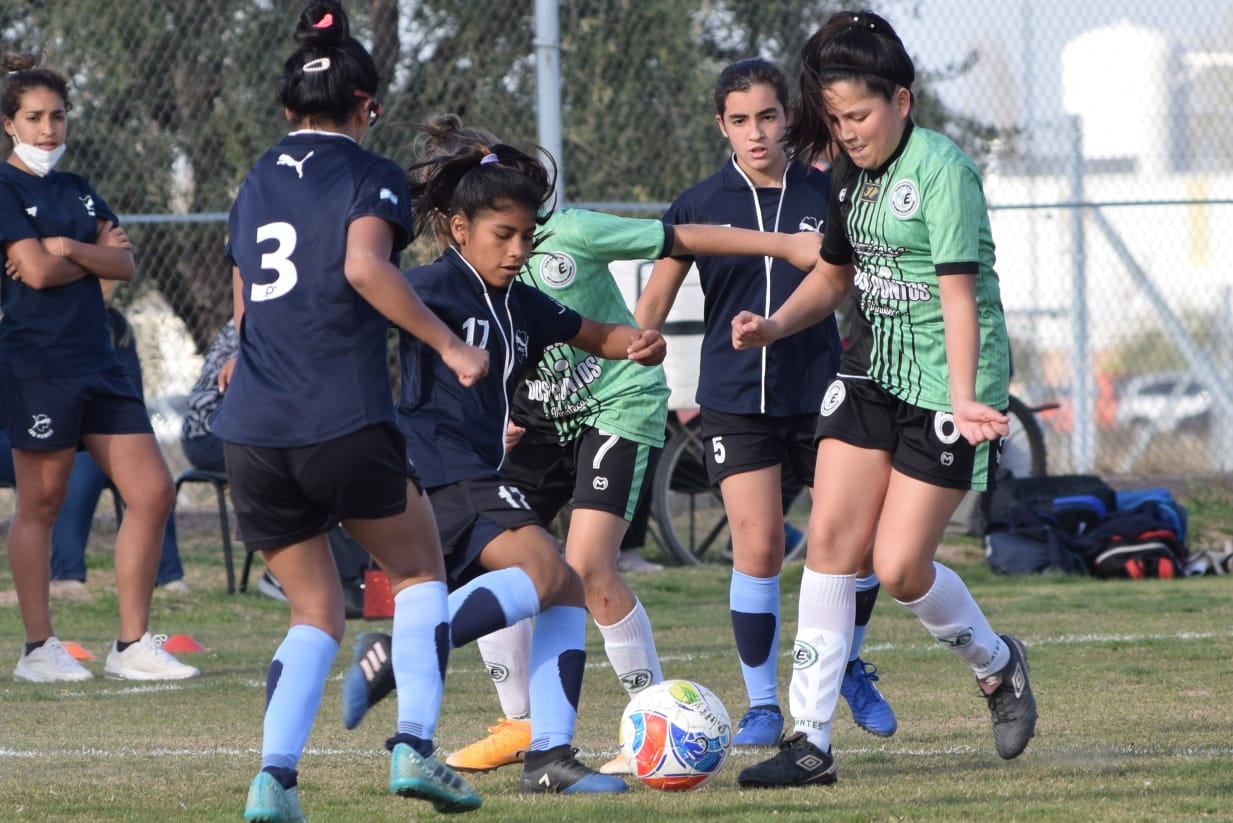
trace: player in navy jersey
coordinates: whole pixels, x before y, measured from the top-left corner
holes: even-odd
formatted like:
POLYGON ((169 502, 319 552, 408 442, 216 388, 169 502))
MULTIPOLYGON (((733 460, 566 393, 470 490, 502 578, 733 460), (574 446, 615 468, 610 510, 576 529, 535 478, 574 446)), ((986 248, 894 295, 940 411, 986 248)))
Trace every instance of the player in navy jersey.
MULTIPOLYGON (((780 603, 779 578, 785 551, 782 480, 785 470, 812 486, 816 453, 813 437, 825 387, 835 374, 841 348, 834 318, 829 316, 764 350, 738 351, 732 347, 729 319, 738 312, 748 310, 768 314, 784 302, 806 274, 783 260, 747 255, 672 257, 657 261, 636 309, 639 325, 660 329, 692 262, 697 265, 704 296, 704 329, 697 397, 708 477, 720 488, 731 534, 733 561, 730 601, 733 629, 750 707, 737 725, 734 744, 774 746, 784 727, 777 686, 780 603)), ((721 72, 714 94, 718 127, 731 146, 732 156, 719 172, 681 194, 664 218, 667 223, 711 223, 771 231, 823 232, 830 176, 787 155, 782 139, 791 117, 786 78, 779 68, 765 59, 751 58, 730 65, 721 72)), ((858 724, 877 735, 890 736, 898 728, 894 714, 875 686, 876 669, 859 659, 859 639, 846 662, 843 692, 858 724)), ((866 573, 861 582, 861 606, 856 617, 858 637, 862 639, 878 593, 878 578, 866 573)))
POLYGON ((407 271, 407 277, 431 308, 451 327, 490 352, 492 369, 471 391, 461 391, 447 380, 440 358, 415 339, 402 335, 402 394, 398 409, 400 427, 407 438, 408 454, 426 486, 440 528, 450 584, 451 635, 456 647, 535 615, 530 665, 531 738, 520 783, 522 793, 613 793, 627 790, 621 778, 599 774, 577 760, 571 746, 585 660, 585 596, 580 578, 562 557, 520 488, 502 476, 511 400, 525 371, 553 344, 565 342, 603 358, 658 365, 666 352, 663 336, 621 323, 602 323, 584 317, 519 279, 554 186, 543 164, 509 145, 495 144, 428 161, 412 186, 418 224, 449 244, 437 262, 407 271))
POLYGON ((200 673, 166 653, 148 632, 150 607, 163 533, 173 500, 172 482, 138 391, 124 371, 114 349, 100 281, 132 279, 135 270, 131 246, 113 211, 83 176, 53 169, 66 150, 68 95, 65 77, 36 65, 32 56, 5 54, 2 63, 8 72, 0 99, 4 133, 13 141, 13 151, 0 167, 0 241, 6 277, 0 277, 0 393, 15 469, 17 505, 8 536, 8 552, 27 640, 14 673, 14 679, 41 682, 87 680, 93 675, 73 659, 54 635, 48 606, 50 533, 65 494, 76 451, 84 447, 113 482, 128 506, 116 540, 115 562, 120 629, 103 666, 107 677, 148 680, 183 679, 200 673))
POLYGON ((295 34, 299 47, 285 63, 278 97, 295 129, 258 160, 239 190, 229 218, 228 256, 233 263, 234 314, 241 341, 235 365, 219 374, 224 396, 211 424, 222 441, 239 531, 249 551, 259 550, 290 602, 290 628, 268 667, 261 770, 250 785, 245 814, 247 820, 301 820, 297 768, 346 624, 341 586, 325 534, 340 521, 387 572, 394 600, 393 646, 401 652, 395 674, 400 684, 397 732, 390 739, 390 791, 431 801, 440 812, 462 812, 480 807, 479 794, 431 754, 449 650, 448 608, 443 565, 432 514, 405 460, 405 444, 396 427, 386 357, 386 331, 391 322, 443 355, 442 377, 455 385, 471 385, 487 371, 487 353, 463 343, 418 299, 396 266, 397 254, 412 238, 410 200, 404 173, 396 164, 360 147, 377 115, 378 72, 370 54, 350 35, 348 19, 337 2, 313 2, 300 15, 295 34))
POLYGON ((859 313, 836 380, 827 389, 818 426, 819 450, 806 567, 802 577, 790 701, 796 728, 773 758, 742 770, 737 781, 748 788, 834 783, 837 774, 831 750, 832 722, 842 669, 838 662, 851 641, 857 571, 873 539, 873 565, 890 594, 913 613, 932 636, 971 667, 992 715, 995 749, 1002 758, 1018 757, 1034 734, 1037 715, 1023 643, 994 631, 958 574, 933 560, 945 527, 966 491, 989 489, 996 469, 1000 439, 1007 435, 1009 351, 988 216, 979 171, 951 140, 912 123, 914 66, 897 34, 884 19, 870 12, 834 14, 807 43, 802 52, 801 111, 787 138, 798 152, 810 156, 836 149, 830 223, 816 265, 789 300, 773 312, 739 312, 731 321, 732 345, 740 351, 772 345, 834 311, 856 285, 859 313))

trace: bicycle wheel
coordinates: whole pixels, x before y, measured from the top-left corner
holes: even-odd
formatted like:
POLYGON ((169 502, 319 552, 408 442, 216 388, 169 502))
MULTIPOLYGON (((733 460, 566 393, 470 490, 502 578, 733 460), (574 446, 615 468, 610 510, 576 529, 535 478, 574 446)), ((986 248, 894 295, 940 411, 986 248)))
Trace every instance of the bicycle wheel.
POLYGON ((1035 410, 1013 395, 1009 397, 1008 412, 1010 433, 1003 442, 1000 468, 1017 477, 1034 476, 1043 476, 1047 474, 1047 456, 1043 432, 1036 417, 1035 410))
POLYGON ((730 545, 726 516, 719 490, 708 482, 704 460, 704 444, 700 436, 698 418, 677 427, 665 445, 653 478, 652 513, 662 535, 666 556, 680 565, 695 565, 723 560, 723 553, 730 545))

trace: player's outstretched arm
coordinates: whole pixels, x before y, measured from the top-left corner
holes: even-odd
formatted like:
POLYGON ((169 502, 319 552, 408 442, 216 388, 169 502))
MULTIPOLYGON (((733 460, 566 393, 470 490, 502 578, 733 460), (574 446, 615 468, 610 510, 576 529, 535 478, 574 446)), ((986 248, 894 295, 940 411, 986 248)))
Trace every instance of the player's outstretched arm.
POLYGON ((821 235, 811 231, 787 233, 781 232, 765 232, 751 229, 701 224, 681 224, 673 227, 673 246, 670 255, 750 255, 767 256, 779 258, 804 271, 810 271, 817 261, 821 242, 821 235))
POLYGON ((749 312, 741 312, 732 319, 732 340, 734 348, 739 350, 763 346, 820 322, 835 311, 850 291, 855 270, 849 265, 837 266, 818 259, 817 263, 781 307, 767 319, 749 312))
POLYGON ((348 281, 360 295, 390 321, 422 341, 437 352, 463 385, 471 386, 486 374, 488 369, 488 351, 464 343, 422 302, 398 269, 389 261, 393 240, 393 230, 389 223, 379 217, 365 216, 354 220, 349 226, 344 272, 348 281))
POLYGON ((584 317, 578 334, 567 342, 571 345, 600 357, 616 360, 628 359, 647 366, 661 364, 666 356, 666 342, 658 330, 650 329, 641 329, 625 324, 601 323, 584 317))

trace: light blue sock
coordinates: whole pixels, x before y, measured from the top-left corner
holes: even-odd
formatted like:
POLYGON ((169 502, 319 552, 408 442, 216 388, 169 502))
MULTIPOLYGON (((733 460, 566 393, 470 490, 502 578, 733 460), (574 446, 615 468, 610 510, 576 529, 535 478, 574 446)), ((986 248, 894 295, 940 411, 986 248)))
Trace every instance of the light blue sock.
POLYGON ((758 578, 747 575, 733 569, 730 587, 730 607, 733 629, 750 706, 778 705, 777 688, 777 656, 780 622, 779 576, 758 578))
POLYGON ((449 611, 447 603, 447 588, 443 582, 431 581, 406 587, 395 596, 391 646, 391 655, 397 689, 398 732, 431 742, 434 735, 442 698, 444 680, 449 651, 449 611))
POLYGON ((573 606, 555 606, 544 611, 535 619, 531 651, 530 696, 532 733, 531 750, 541 751, 572 742, 586 656, 584 648, 586 625, 586 609, 573 606))
POLYGON ((306 625, 293 625, 275 653, 267 674, 267 694, 262 747, 262 767, 296 769, 319 708, 326 678, 340 645, 329 635, 318 628, 306 625))
POLYGON ((483 574, 450 594, 448 600, 452 646, 457 648, 497 630, 539 613, 540 605, 534 582, 525 572, 517 568, 508 568, 483 574))

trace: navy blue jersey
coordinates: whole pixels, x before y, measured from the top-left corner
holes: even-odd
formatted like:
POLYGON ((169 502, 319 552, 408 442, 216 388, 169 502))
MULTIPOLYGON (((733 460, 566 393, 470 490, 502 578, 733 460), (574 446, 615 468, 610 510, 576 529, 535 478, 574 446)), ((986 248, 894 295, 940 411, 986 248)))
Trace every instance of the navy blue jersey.
POLYGON ((372 215, 386 220, 395 230, 393 263, 412 236, 410 200, 404 172, 394 162, 367 151, 347 136, 320 132, 294 132, 260 158, 243 183, 231 210, 227 254, 243 278, 244 311, 237 365, 229 387, 211 423, 215 433, 228 442, 254 446, 293 447, 310 445, 343 436, 377 422, 393 422, 393 407, 386 348, 388 323, 345 279, 346 232, 353 219, 372 215))
MULTIPOLYGON (((0 323, 0 373, 16 377, 71 377, 101 372, 118 365, 108 329, 107 315, 98 278, 90 276, 62 286, 38 290, 6 276, 0 276, 0 304, 4 313, 0 323)), ((94 244, 100 219, 118 223, 118 218, 83 176, 54 170, 44 177, 29 174, 8 163, 0 162, 0 248, 13 241, 60 236, 94 244)))
POLYGON ((408 458, 427 489, 498 473, 503 463, 505 434, 510 412, 510 399, 528 366, 538 362, 546 347, 577 337, 583 317, 532 286, 515 280, 506 290, 489 287, 453 247, 432 264, 411 269, 405 273, 420 298, 464 341, 489 351, 489 372, 478 384, 464 388, 436 352, 406 333, 401 334, 402 382, 397 422, 407 441, 408 458))
MULTIPOLYGON (((730 255, 683 257, 697 265, 704 297, 704 334, 696 402, 701 406, 723 412, 784 417, 818 412, 826 386, 836 373, 841 347, 834 317, 764 348, 737 351, 732 347, 730 319, 744 309, 767 317, 782 305, 806 275, 785 261, 757 256, 730 255)), ((793 161, 789 164, 782 188, 756 188, 732 158, 719 172, 682 193, 663 218, 669 224, 697 223, 786 232, 823 230, 829 193, 829 174, 793 161)))

